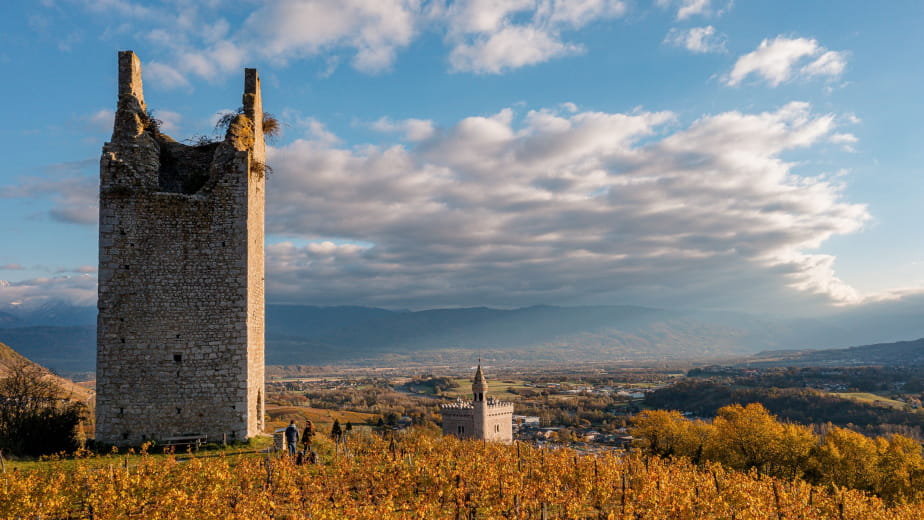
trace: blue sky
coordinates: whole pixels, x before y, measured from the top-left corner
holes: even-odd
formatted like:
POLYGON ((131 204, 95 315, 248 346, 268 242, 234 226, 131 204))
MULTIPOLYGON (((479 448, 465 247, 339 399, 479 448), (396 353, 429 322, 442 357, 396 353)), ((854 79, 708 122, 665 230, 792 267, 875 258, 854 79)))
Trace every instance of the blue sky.
POLYGON ((284 135, 271 145, 267 230, 268 301, 319 304, 355 304, 418 308, 440 306, 617 303, 809 313, 900 298, 916 301, 924 284, 924 243, 921 239, 924 149, 922 79, 924 6, 921 2, 664 0, 333 1, 161 2, 49 0, 8 4, 0 24, 0 91, 6 111, 0 131, 5 159, 0 176, 0 304, 38 304, 58 297, 91 305, 95 300, 96 202, 99 151, 109 135, 116 98, 116 51, 132 48, 143 61, 146 101, 177 140, 211 133, 217 113, 239 106, 244 66, 260 69, 266 107, 284 123, 284 135))

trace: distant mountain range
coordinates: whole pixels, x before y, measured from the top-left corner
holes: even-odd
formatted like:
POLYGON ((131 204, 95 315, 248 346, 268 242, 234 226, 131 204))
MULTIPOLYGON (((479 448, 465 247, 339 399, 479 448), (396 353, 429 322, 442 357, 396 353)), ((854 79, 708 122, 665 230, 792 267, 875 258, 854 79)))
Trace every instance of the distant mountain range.
MULTIPOLYGON (((290 365, 352 362, 357 364, 470 362, 477 355, 507 362, 552 362, 748 357, 762 351, 771 357, 790 359, 808 355, 806 349, 843 347, 924 336, 924 321, 918 313, 893 314, 884 312, 877 316, 844 313, 822 319, 779 319, 742 313, 671 310, 632 306, 593 306, 573 307, 537 306, 508 310, 481 307, 411 311, 399 311, 365 307, 322 307, 272 304, 267 306, 267 364, 290 365), (776 352, 785 349, 797 351, 784 354, 776 352)), ((95 370, 95 308, 55 304, 32 310, 0 308, 0 340, 37 362, 65 374, 95 370)))
POLYGON ((924 366, 924 338, 911 341, 906 341, 868 345, 839 349, 809 350, 789 350, 762 352, 757 354, 748 364, 755 365, 763 364, 767 365, 798 366, 862 366, 877 365, 924 366))

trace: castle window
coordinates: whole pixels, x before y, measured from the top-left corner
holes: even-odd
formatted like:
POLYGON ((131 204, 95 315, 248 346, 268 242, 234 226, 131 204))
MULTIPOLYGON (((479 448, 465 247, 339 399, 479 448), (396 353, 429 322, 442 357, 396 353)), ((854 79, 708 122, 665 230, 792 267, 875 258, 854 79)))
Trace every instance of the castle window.
POLYGON ((178 353, 174 353, 176 354, 173 354, 173 361, 177 363, 183 362, 182 361, 182 354, 178 353))
POLYGON ((500 426, 497 424, 496 423, 494 427, 495 433, 499 433, 500 431, 500 426))
POLYGON ((464 432, 464 426, 460 425, 458 427, 457 425, 457 430, 458 434, 463 434, 464 432))
POLYGON ((176 413, 179 414, 181 414, 181 408, 177 407, 176 409, 176 413))

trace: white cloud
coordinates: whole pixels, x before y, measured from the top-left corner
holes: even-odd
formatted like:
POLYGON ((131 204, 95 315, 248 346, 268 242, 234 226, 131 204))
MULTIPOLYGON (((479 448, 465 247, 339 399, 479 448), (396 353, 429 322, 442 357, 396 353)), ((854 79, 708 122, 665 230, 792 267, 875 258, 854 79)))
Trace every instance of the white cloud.
POLYGON ((851 144, 855 143, 859 140, 855 135, 848 133, 838 133, 832 135, 829 140, 830 142, 838 144, 851 144))
POLYGON ((95 225, 98 220, 98 197, 99 187, 97 158, 88 160, 68 162, 46 165, 40 175, 19 178, 17 184, 0 186, 0 198, 43 199, 50 199, 52 206, 45 212, 44 216, 60 222, 87 225, 95 225))
POLYGON ((855 152, 856 150, 853 145, 858 142, 858 138, 854 134, 848 133, 835 133, 830 136, 829 142, 841 145, 842 149, 848 152, 855 152))
POLYGON ((383 117, 369 125, 374 130, 387 133, 399 133, 403 134, 404 138, 409 141, 420 141, 428 139, 434 134, 435 130, 432 121, 413 118, 399 121, 394 121, 387 117, 383 117))
POLYGON ((846 67, 846 54, 842 52, 832 51, 827 51, 811 63, 805 66, 801 69, 801 73, 806 76, 824 76, 837 77, 841 75, 846 67))
POLYGON ((549 19, 552 24, 566 23, 575 28, 579 28, 595 20, 623 16, 626 12, 627 8, 625 3, 621 1, 603 0, 558 0, 551 3, 540 4, 540 9, 551 9, 549 19))
POLYGON ((113 128, 114 116, 114 111, 110 109, 101 109, 86 117, 85 118, 88 125, 94 132, 105 133, 111 133, 113 128))
POLYGON ((683 0, 682 4, 677 13, 677 20, 683 20, 697 14, 701 14, 709 8, 710 0, 683 0))
POLYGON ((315 118, 311 117, 303 119, 298 123, 306 129, 306 133, 309 137, 317 142, 323 143, 329 146, 333 146, 339 143, 341 139, 328 130, 324 124, 315 118))
POLYGON ((75 267, 61 267, 55 270, 56 273, 65 273, 88 274, 95 274, 98 270, 97 266, 87 265, 75 267))
POLYGON ((793 78, 794 74, 807 78, 819 76, 838 77, 843 73, 846 65, 845 52, 828 51, 814 39, 778 37, 772 40, 763 40, 756 50, 740 57, 726 79, 726 83, 731 86, 738 85, 752 73, 763 77, 770 85, 775 87, 793 78), (797 64, 812 56, 819 56, 817 59, 799 69, 797 74, 794 70, 797 64))
POLYGON ((245 24, 242 34, 253 34, 252 38, 240 37, 242 44, 252 52, 282 61, 303 56, 317 55, 334 48, 345 48, 354 51, 353 66, 364 72, 377 72, 390 67, 397 51, 409 45, 417 31, 417 24, 422 13, 420 2, 412 0, 312 0, 306 1, 284 0, 277 2, 268 2, 251 14, 245 24))
POLYGON ((499 74, 505 71, 548 61, 554 58, 582 53, 582 45, 565 42, 561 34, 563 30, 580 28, 594 21, 622 16, 627 8, 622 1, 606 0, 551 1, 535 0, 465 0, 452 3, 442 14, 447 26, 447 41, 453 46, 449 59, 453 71, 483 74, 499 74))
POLYGON ((715 2, 722 6, 718 7, 710 0, 656 0, 656 4, 663 9, 671 8, 676 6, 677 10, 676 15, 676 20, 685 20, 695 16, 721 16, 731 8, 733 4, 733 0, 715 2))
POLYGON ((449 59, 453 70, 469 72, 498 74, 504 71, 547 61, 555 57, 581 53, 583 49, 577 45, 563 43, 545 31, 532 27, 509 26, 491 34, 477 39, 471 44, 460 43, 453 49, 449 59))
POLYGON ((707 116, 671 134, 661 135, 676 123, 673 113, 639 111, 627 114, 547 109, 531 111, 519 117, 509 108, 489 117, 468 117, 409 150, 403 146, 339 148, 318 140, 299 140, 269 152, 276 173, 269 186, 267 231, 305 239, 310 245, 279 244, 268 248, 268 291, 287 301, 417 306, 482 304, 521 305, 545 301, 563 302, 624 301, 654 305, 740 305, 758 300, 768 307, 802 301, 857 302, 861 295, 835 275, 833 258, 814 251, 832 236, 855 232, 869 217, 865 206, 843 201, 839 179, 801 175, 779 157, 786 151, 821 144, 836 135, 836 116, 813 113, 806 103, 790 103, 773 112, 753 114, 730 112, 707 116), (335 243, 324 237, 341 237, 350 243, 335 243))
POLYGON ((149 79, 159 86, 168 89, 181 88, 179 87, 187 88, 191 86, 186 77, 175 68, 169 65, 153 61, 145 64, 144 69, 145 79, 149 79))
POLYGON ((0 305, 11 305, 21 308, 36 308, 46 303, 61 301, 66 301, 78 305, 95 305, 97 296, 97 278, 89 273, 71 276, 45 277, 13 282, 0 279, 0 305))
POLYGON ((711 26, 689 28, 688 30, 683 30, 672 28, 663 42, 678 47, 682 47, 696 53, 721 53, 726 52, 726 36, 716 34, 715 27, 711 26))
POLYGON ((166 110, 158 110, 154 112, 154 116, 160 123, 160 128, 167 133, 178 133, 182 119, 182 115, 174 111, 166 110))
MULTIPOLYGON (((342 59, 349 60, 354 68, 366 73, 379 73, 392 68, 398 54, 426 31, 441 32, 449 49, 449 62, 452 70, 493 74, 581 52, 582 45, 566 41, 564 35, 597 21, 621 17, 627 10, 623 0, 456 0, 452 2, 411 0, 259 0, 248 5, 241 22, 234 25, 214 6, 202 5, 164 4, 148 7, 126 1, 106 0, 106 9, 121 13, 120 26, 105 31, 135 31, 148 42, 164 51, 163 56, 145 65, 155 84, 167 88, 188 88, 194 77, 213 80, 240 69, 247 55, 282 64, 302 59, 319 58, 326 63, 320 75, 330 75, 342 59)), ((104 9, 98 4, 86 1, 85 8, 95 13, 104 9)))

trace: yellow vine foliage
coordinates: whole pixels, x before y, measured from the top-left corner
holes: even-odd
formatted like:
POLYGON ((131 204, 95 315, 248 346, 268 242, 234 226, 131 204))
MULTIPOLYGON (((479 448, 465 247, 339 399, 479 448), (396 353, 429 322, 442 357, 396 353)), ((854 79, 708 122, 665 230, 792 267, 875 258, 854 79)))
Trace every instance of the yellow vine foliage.
POLYGON ((924 518, 924 503, 887 504, 875 496, 833 485, 813 486, 801 480, 779 479, 731 470, 713 462, 700 467, 684 459, 671 460, 619 452, 585 456, 569 449, 543 449, 524 444, 502 445, 412 432, 389 439, 356 432, 337 452, 323 439, 319 464, 298 466, 284 454, 153 457, 145 454, 128 458, 89 458, 76 461, 50 461, 41 470, 8 472, 0 476, 0 518, 185 519, 422 519, 543 519, 646 519, 852 519, 913 520, 924 518), (106 460, 125 462, 107 465, 106 460))

